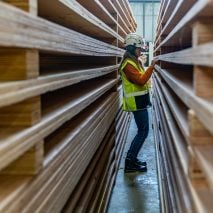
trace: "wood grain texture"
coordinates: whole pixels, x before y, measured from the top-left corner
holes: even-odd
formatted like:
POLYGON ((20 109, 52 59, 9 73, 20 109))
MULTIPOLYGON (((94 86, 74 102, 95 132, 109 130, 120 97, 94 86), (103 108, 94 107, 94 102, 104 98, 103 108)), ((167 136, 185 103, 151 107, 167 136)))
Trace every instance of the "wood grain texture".
POLYGON ((179 44, 183 46, 188 44, 186 43, 190 43, 192 36, 191 37, 192 30, 189 26, 194 22, 192 21, 200 16, 204 17, 208 17, 212 15, 211 11, 213 6, 211 1, 205 0, 200 0, 196 2, 185 15, 172 30, 169 34, 165 39, 165 40, 158 45, 158 47, 156 47, 155 51, 157 51, 160 47, 172 45, 179 44), (183 38, 182 36, 181 44, 179 38, 180 34, 184 31, 185 36, 183 38))
POLYGON ((37 1, 39 0, 1 0, 12 5, 19 8, 32 14, 36 16, 37 14, 38 9, 37 8, 37 1))
POLYGON ((41 171, 43 164, 44 151, 43 142, 37 142, 36 145, 25 153, 19 158, 7 167, 0 172, 0 175, 4 174, 11 175, 33 175, 37 174, 41 171))
MULTIPOLYGON (((54 143, 57 142, 57 138, 62 143, 56 143, 53 150, 46 156, 47 161, 44 165, 45 167, 42 171, 37 177, 33 179, 31 183, 28 187, 28 189, 24 188, 24 181, 18 183, 22 184, 18 187, 21 189, 19 196, 4 197, 4 199, 8 198, 10 202, 1 202, 1 209, 8 209, 8 212, 18 208, 21 209, 33 202, 37 199, 42 199, 42 197, 45 196, 42 202, 46 197, 45 195, 49 190, 53 190, 53 186, 61 177, 66 171, 68 172, 67 168, 71 165, 72 170, 75 168, 79 168, 79 161, 75 161, 76 155, 83 160, 87 160, 78 154, 82 152, 82 148, 92 151, 94 148, 91 149, 89 144, 91 140, 96 140, 98 143, 97 136, 100 135, 95 132, 101 130, 95 126, 99 124, 100 128, 102 128, 102 124, 109 125, 108 119, 104 119, 104 114, 110 119, 114 118, 109 116, 113 112, 109 110, 110 106, 115 113, 115 111, 110 105, 111 101, 115 98, 115 94, 113 94, 104 99, 106 100, 102 99, 95 107, 92 107, 83 113, 81 117, 76 118, 75 122, 71 122, 67 124, 69 127, 70 131, 63 135, 64 127, 58 132, 60 137, 53 137, 49 139, 54 143), (15 205, 8 206, 12 201, 13 203, 15 198, 15 205), (88 141, 83 142, 84 137, 88 138, 88 141), (45 194, 40 194, 41 191, 45 192, 45 194), (87 143, 86 147, 82 146, 87 143), (80 127, 82 131, 78 131, 80 127), (72 131, 75 134, 71 134, 72 131), (82 134, 83 131, 86 134, 82 134), (83 143, 79 143, 80 140, 83 143), (34 198, 32 201, 32 196, 34 198)), ((0 185, 1 191, 6 193, 7 189, 4 184, 0 185)), ((76 184, 79 177, 78 173, 71 173, 77 175, 76 179, 72 179, 76 184)), ((11 178, 7 180, 12 184, 15 179, 11 178)), ((73 187, 66 189, 71 190, 74 188, 74 185, 69 185, 73 187)), ((63 206, 59 204, 57 208, 61 208, 63 206)), ((36 204, 41 205, 41 201, 36 204)), ((17 186, 14 187, 14 193, 17 186)), ((60 199, 64 199, 63 195, 60 199)), ((87 156, 93 156, 88 154, 87 156)), ((26 181, 30 181, 27 178, 26 181)), ((104 131, 108 130, 106 128, 104 131)), ((51 204, 55 205, 54 203, 51 204)))
POLYGON ((72 97, 68 98, 65 102, 62 97, 61 105, 60 103, 61 107, 54 105, 49 104, 49 107, 46 108, 46 113, 39 123, 30 128, 25 129, 20 131, 20 129, 2 129, 0 136, 0 139, 2 146, 0 150, 1 155, 0 156, 1 159, 0 164, 0 168, 4 168, 6 166, 14 160, 21 156, 25 151, 33 146, 40 140, 47 136, 58 128, 64 123, 76 115, 82 110, 97 99, 116 84, 117 80, 112 80, 103 84, 96 84, 93 90, 87 91, 81 91, 77 96, 72 101, 72 97))
POLYGON ((210 100, 206 100, 198 98, 193 92, 193 90, 190 86, 190 83, 185 79, 184 78, 185 82, 180 80, 177 76, 173 76, 164 70, 159 68, 160 67, 156 67, 160 72, 165 81, 166 81, 177 95, 181 98, 184 103, 196 112, 196 114, 205 127, 212 133, 213 133, 212 125, 212 112, 213 114, 212 101, 210 100))
POLYGON ((109 56, 119 56, 121 57, 124 51, 119 48, 113 46, 89 37, 80 33, 74 31, 50 22, 40 18, 35 17, 29 14, 23 12, 4 3, 0 2, 1 17, 0 26, 0 45, 5 46, 11 46, 27 48, 36 48, 36 49, 49 51, 58 52, 81 55, 81 54, 86 55, 109 56), (8 28, 8 23, 12 27, 8 28))
POLYGON ((82 6, 77 1, 73 0, 65 0, 55 1, 57 0, 50 1, 48 0, 44 2, 40 0, 38 5, 39 7, 39 14, 40 16, 59 24, 87 35, 101 39, 108 38, 116 38, 123 42, 123 38, 117 34, 117 32, 113 30, 96 16, 88 11, 89 10, 82 6), (54 12, 58 10, 57 14, 54 12))
POLYGON ((6 107, 0 108, 0 125, 3 129, 4 128, 22 127, 28 127, 32 126, 36 124, 40 121, 41 117, 41 103, 40 96, 36 96, 36 97, 31 98, 19 103, 6 107))
POLYGON ((161 55, 157 56, 156 55, 156 59, 163 61, 175 63, 180 64, 187 64, 200 65, 213 67, 213 53, 212 55, 213 42, 211 42, 191 48, 190 48, 178 51, 174 51, 170 53, 165 54, 161 53, 161 55))
POLYGON ((119 83, 118 69, 120 60, 125 50, 121 49, 125 34, 136 29, 136 24, 127 1, 119 2, 96 0, 90 2, 78 0, 41 1, 31 0, 6 0, 0 2, 0 82, 0 192, 0 212, 14 213, 19 212, 61 212, 72 194, 75 198, 71 205, 71 209, 79 209, 86 211, 99 209, 105 212, 109 201, 129 124, 129 116, 121 112, 121 100, 122 92, 119 83), (115 118, 119 113, 119 119, 115 118), (118 127, 119 136, 116 133, 118 127))
POLYGON ((91 69, 78 70, 74 71, 57 73, 49 73, 49 75, 41 76, 33 80, 19 81, 7 83, 0 84, 0 105, 1 107, 5 106, 24 100, 33 96, 40 95, 50 91, 53 91, 65 87, 81 82, 87 80, 107 74, 113 71, 118 68, 118 64, 113 66, 103 67, 91 69))
POLYGON ((1 48, 0 53, 0 67, 1 71, 0 76, 0 81, 11 81, 18 80, 31 79, 37 77, 39 74, 39 58, 38 51, 34 50, 13 49, 11 48, 5 49, 7 48, 1 48))

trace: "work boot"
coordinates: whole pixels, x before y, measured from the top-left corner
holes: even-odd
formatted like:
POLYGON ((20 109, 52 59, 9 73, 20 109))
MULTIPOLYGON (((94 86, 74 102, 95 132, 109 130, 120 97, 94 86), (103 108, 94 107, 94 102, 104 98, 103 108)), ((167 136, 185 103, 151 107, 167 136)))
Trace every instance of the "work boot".
POLYGON ((127 156, 126 159, 128 159, 141 166, 147 166, 147 164, 144 160, 144 162, 139 160, 138 158, 132 157, 127 156))
POLYGON ((136 158, 135 163, 141 166, 147 166, 147 165, 146 161, 141 161, 136 158))
POLYGON ((125 173, 132 172, 145 172, 147 171, 147 167, 145 166, 140 165, 130 159, 126 158, 125 163, 125 167, 124 171, 125 173))

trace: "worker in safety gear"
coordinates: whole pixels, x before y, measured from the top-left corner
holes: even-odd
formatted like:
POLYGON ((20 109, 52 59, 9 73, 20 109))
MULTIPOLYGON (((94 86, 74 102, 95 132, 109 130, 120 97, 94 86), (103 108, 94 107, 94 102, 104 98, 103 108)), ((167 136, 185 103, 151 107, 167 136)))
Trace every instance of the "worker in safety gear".
POLYGON ((140 36, 134 33, 129 33, 125 39, 124 44, 126 51, 124 55, 119 68, 122 80, 123 90, 123 110, 128 111, 133 113, 134 117, 138 130, 137 134, 131 143, 130 147, 127 153, 125 161, 125 172, 131 172, 138 171, 143 172, 147 171, 146 162, 141 162, 137 157, 140 150, 145 140, 148 135, 149 129, 149 123, 148 112, 147 108, 151 106, 149 95, 150 85, 149 80, 153 72, 154 68, 155 61, 153 61, 146 71, 146 73, 139 59, 141 52, 144 45, 144 39, 140 36))

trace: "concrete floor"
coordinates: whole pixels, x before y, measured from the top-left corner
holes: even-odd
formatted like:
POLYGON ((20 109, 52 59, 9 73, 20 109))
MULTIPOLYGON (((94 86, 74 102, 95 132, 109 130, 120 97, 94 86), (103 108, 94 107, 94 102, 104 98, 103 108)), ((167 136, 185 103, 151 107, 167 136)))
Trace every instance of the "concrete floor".
MULTIPOLYGON (((145 142, 139 154, 139 159, 147 162, 148 171, 144 173, 124 173, 124 160, 128 149, 132 140, 136 134, 137 128, 133 116, 132 118, 127 138, 126 146, 125 147, 120 166, 117 176, 115 186, 113 190, 110 202, 108 208, 108 213, 127 213, 131 212, 138 213, 159 213, 160 211, 159 195, 158 190, 157 172, 156 169, 155 148, 154 144, 153 131, 151 127, 151 115, 150 118, 150 129, 148 137, 145 142)), ((149 111, 150 116, 151 111, 149 111)))

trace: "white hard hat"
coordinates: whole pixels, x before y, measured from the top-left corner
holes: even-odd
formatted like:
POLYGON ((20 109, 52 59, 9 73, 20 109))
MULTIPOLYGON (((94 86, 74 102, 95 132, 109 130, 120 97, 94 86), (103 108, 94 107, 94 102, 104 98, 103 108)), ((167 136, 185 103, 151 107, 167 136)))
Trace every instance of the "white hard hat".
POLYGON ((135 33, 131 33, 127 35, 124 41, 124 46, 126 47, 130 45, 137 47, 142 48, 144 43, 143 40, 143 38, 139 35, 135 33))

